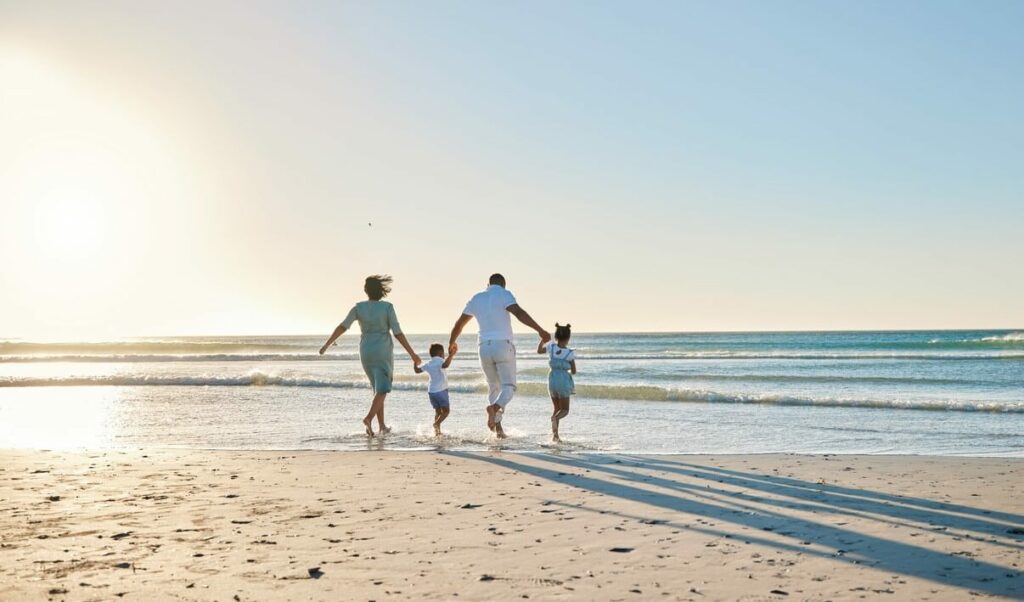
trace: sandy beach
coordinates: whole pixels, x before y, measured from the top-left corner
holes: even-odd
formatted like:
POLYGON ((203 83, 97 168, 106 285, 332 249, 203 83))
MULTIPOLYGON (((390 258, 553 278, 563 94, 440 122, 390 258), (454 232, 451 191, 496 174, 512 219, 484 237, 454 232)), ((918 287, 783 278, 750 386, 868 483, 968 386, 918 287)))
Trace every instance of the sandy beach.
POLYGON ((844 599, 959 600, 985 597, 1024 598, 1024 460, 1008 459, 872 456, 594 456, 465 452, 245 452, 157 449, 137 451, 64 452, 12 450, 0 451, 0 600, 267 600, 510 599, 695 600, 844 599))

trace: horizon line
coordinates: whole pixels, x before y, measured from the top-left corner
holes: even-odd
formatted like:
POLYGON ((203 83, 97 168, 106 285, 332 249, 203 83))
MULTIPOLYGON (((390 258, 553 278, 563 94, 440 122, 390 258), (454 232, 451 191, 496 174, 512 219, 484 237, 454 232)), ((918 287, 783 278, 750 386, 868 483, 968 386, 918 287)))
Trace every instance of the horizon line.
MULTIPOLYGON (((1024 327, 1002 327, 1000 328, 917 328, 895 329, 827 329, 733 330, 676 330, 652 331, 573 331, 573 335, 679 335, 750 334, 805 334, 888 333, 943 332, 1009 332, 1024 331, 1024 327)), ((237 334, 213 333, 207 334, 123 335, 113 337, 95 337, 78 340, 61 340, 44 337, 37 339, 26 337, 1 337, 0 343, 13 342, 32 342, 77 343, 134 339, 185 338, 201 338, 222 337, 226 338, 315 337, 326 336, 330 333, 283 333, 237 334)), ((407 336, 428 336, 449 334, 442 332, 415 332, 403 331, 407 336)), ((531 332, 514 332, 515 336, 528 336, 531 332)), ((476 336, 476 332, 467 332, 464 336, 476 336)))

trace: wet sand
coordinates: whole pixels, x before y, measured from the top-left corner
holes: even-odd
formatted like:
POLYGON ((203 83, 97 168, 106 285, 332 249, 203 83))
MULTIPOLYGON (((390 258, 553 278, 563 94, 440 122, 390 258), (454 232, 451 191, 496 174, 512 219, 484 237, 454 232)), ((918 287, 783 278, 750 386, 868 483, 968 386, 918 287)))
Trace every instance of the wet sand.
POLYGON ((1024 459, 762 455, 724 456, 528 455, 472 452, 244 452, 157 449, 141 451, 56 452, 0 450, 0 600, 391 600, 414 599, 784 600, 959 600, 992 597, 1024 599, 1024 459))

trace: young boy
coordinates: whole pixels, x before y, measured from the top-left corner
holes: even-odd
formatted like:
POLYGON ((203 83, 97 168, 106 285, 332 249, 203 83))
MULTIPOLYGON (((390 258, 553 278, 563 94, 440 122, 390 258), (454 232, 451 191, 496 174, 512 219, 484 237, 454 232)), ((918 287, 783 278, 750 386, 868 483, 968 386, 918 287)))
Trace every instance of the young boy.
POLYGON ((428 390, 428 394, 430 402, 435 411, 434 430, 437 437, 441 436, 441 424, 448 416, 450 409, 447 375, 446 371, 452 361, 454 354, 450 354, 445 360, 444 353, 444 347, 438 343, 430 345, 429 352, 431 359, 421 365, 414 365, 414 369, 417 374, 425 372, 429 375, 430 379, 428 390))

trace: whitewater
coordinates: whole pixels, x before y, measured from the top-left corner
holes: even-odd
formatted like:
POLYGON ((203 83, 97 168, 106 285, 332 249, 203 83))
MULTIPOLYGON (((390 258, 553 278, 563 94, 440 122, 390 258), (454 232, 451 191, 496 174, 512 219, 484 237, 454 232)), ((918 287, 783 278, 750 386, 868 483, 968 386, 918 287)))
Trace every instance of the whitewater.
MULTIPOLYGON (((579 334, 571 341, 579 356, 578 394, 563 429, 565 451, 663 453, 898 453, 1024 456, 1024 330, 997 331, 579 334)), ((498 443, 483 426, 485 387, 471 339, 466 339, 451 369, 452 412, 446 438, 436 441, 430 434, 425 377, 414 374, 407 358, 396 356, 395 391, 389 396, 386 413, 396 432, 383 441, 367 442, 358 428, 370 394, 358 361, 357 336, 347 336, 325 357, 315 353, 324 337, 164 337, 84 342, 0 341, 0 447, 119 447, 150 446, 252 449, 487 449, 529 451, 546 447, 550 403, 546 394, 546 364, 529 336, 517 340, 520 383, 507 418, 510 440, 498 443)), ((430 342, 446 342, 444 335, 414 335, 410 339, 424 357, 430 342)))

